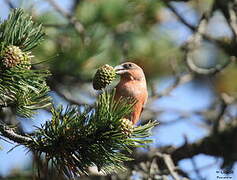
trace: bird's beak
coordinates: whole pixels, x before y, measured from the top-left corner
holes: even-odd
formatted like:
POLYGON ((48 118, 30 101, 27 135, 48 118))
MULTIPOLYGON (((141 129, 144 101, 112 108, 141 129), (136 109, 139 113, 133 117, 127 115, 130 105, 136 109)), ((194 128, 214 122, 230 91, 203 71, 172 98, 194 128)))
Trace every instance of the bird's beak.
POLYGON ((128 71, 125 69, 124 68, 122 65, 117 65, 119 66, 115 66, 114 68, 116 72, 116 74, 120 75, 125 73, 126 72, 128 71))

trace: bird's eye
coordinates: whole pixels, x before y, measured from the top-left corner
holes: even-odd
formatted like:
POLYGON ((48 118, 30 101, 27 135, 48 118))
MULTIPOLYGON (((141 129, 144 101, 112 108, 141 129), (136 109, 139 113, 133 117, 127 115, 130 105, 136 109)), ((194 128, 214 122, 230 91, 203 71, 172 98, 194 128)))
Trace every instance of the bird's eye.
POLYGON ((122 65, 125 66, 123 67, 127 69, 132 68, 132 64, 129 63, 127 64, 122 65))

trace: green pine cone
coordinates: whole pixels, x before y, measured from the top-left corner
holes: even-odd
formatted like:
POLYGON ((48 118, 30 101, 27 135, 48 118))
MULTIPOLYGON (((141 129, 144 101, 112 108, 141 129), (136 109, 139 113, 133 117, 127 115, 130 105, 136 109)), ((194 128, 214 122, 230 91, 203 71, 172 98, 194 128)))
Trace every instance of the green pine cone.
POLYGON ((23 58, 21 62, 20 61, 20 66, 26 69, 30 69, 31 67, 31 58, 34 56, 30 54, 32 53, 30 52, 24 52, 23 54, 23 58))
POLYGON ((130 137, 133 132, 133 128, 134 128, 133 124, 130 120, 126 118, 122 118, 120 121, 121 125, 120 124, 121 131, 126 137, 130 137))
POLYGON ((23 53, 19 47, 12 45, 7 46, 3 51, 2 56, 3 59, 2 60, 3 67, 4 65, 6 68, 10 68, 15 66, 21 63, 21 60, 22 62, 24 58, 23 53))
POLYGON ((96 90, 100 90, 104 88, 108 85, 114 80, 116 75, 115 71, 113 67, 106 64, 99 68, 94 76, 93 83, 93 88, 96 90))

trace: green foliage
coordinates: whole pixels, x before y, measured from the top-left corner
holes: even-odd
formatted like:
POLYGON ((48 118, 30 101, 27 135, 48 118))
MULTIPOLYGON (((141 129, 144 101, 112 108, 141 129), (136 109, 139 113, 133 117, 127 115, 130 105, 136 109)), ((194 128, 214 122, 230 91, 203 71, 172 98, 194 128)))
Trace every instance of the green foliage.
MULTIPOLYGON (((106 92, 99 96, 98 100, 94 107, 69 107, 64 111, 62 107, 56 108, 52 108, 52 119, 48 121, 34 132, 33 135, 29 135, 21 141, 14 140, 15 135, 11 135, 11 132, 6 133, 2 132, 2 135, 6 136, 10 139, 24 145, 41 157, 43 154, 49 164, 70 177, 83 173, 87 173, 89 166, 97 166, 98 170, 107 173, 114 172, 125 169, 123 162, 132 160, 129 155, 134 147, 143 147, 152 141, 146 138, 150 136, 150 131, 156 124, 156 122, 151 122, 143 126, 134 127, 126 124, 122 125, 121 119, 125 118, 131 111, 134 104, 136 103, 134 99, 125 98, 115 102, 114 97, 114 92, 111 94, 106 92)), ((30 52, 26 52, 35 47, 40 41, 44 34, 40 25, 35 25, 29 16, 25 15, 22 10, 18 9, 12 12, 8 19, 0 25, 0 58, 1 62, 6 61, 11 66, 0 66, 0 107, 10 107, 15 110, 17 115, 24 117, 31 117, 37 109, 44 108, 50 104, 50 99, 48 95, 49 89, 46 83, 46 78, 51 74, 46 70, 30 69, 31 65, 23 66, 18 63, 23 61, 21 52, 25 52, 27 55, 31 56, 30 52), (3 51, 10 46, 14 46, 15 51, 3 51)), ((61 72, 65 70, 70 71, 78 68, 82 68, 86 60, 96 56, 104 47, 99 48, 101 42, 107 31, 105 26, 101 25, 99 30, 92 26, 85 34, 84 38, 78 38, 74 31, 70 31, 64 34, 62 42, 67 42, 58 44, 65 52, 61 57, 65 56, 59 66, 62 66, 61 72), (76 57, 78 61, 72 63, 68 62, 76 57), (67 38, 73 34, 73 38, 67 38)), ((118 12, 114 12, 114 16, 123 11, 122 5, 126 1, 122 1, 117 4, 120 8, 118 12)), ((110 13, 109 7, 105 8, 105 13, 110 13)), ((106 37, 106 41, 111 41, 106 37)), ((118 17, 118 21, 122 20, 118 17)))
MULTIPOLYGON (((9 18, 0 25, 0 61, 12 63, 9 67, 1 65, 0 68, 0 105, 4 107, 10 107, 16 110, 16 114, 23 117, 30 117, 34 114, 37 109, 46 107, 46 106, 50 105, 50 99, 48 96, 49 88, 46 84, 46 77, 50 75, 47 70, 30 70, 30 64, 17 65, 20 63, 27 63, 22 55, 23 60, 18 58, 22 56, 16 56, 23 51, 27 51, 35 47, 39 43, 42 38, 44 34, 42 31, 41 25, 37 25, 32 22, 31 18, 27 15, 20 9, 15 9, 9 16, 9 18), (4 51, 8 47, 15 47, 15 49, 19 49, 18 51, 14 51, 15 54, 8 54, 8 57, 5 56, 4 51), (10 59, 3 59, 8 58, 10 59), (16 62, 13 61, 20 61, 16 62)), ((26 52, 26 56, 29 58, 31 57, 30 52, 26 52)))
POLYGON ((49 72, 45 70, 30 70, 20 67, 15 67, 8 70, 0 71, 0 103, 8 105, 16 110, 17 115, 25 117, 30 117, 34 114, 34 110, 45 107, 50 105, 50 98, 48 95, 49 89, 45 82, 45 77, 49 76, 49 72))
POLYGON ((58 65, 56 66, 52 65, 51 67, 53 72, 65 74, 70 75, 81 75, 81 72, 85 71, 88 72, 87 67, 85 67, 86 60, 87 60, 97 55, 101 52, 102 52, 102 48, 100 43, 104 37, 104 33, 99 31, 102 29, 98 29, 94 28, 93 30, 88 30, 86 33, 87 38, 86 38, 85 42, 83 42, 76 32, 72 30, 66 31, 60 31, 56 34, 55 38, 57 38, 58 39, 56 44, 57 50, 56 52, 59 52, 59 57, 57 60, 58 65))
POLYGON ((46 122, 46 124, 37 130, 34 138, 34 142, 28 146, 31 149, 40 155, 44 153, 47 160, 60 171, 62 171, 68 176, 78 175, 82 173, 87 173, 88 167, 96 165, 100 171, 107 173, 125 169, 122 162, 132 160, 127 153, 132 153, 131 148, 144 146, 152 141, 144 138, 149 137, 151 128, 155 126, 157 122, 151 122, 143 126, 134 127, 133 133, 128 138, 121 130, 121 119, 131 112, 134 101, 132 100, 121 99, 118 101, 114 101, 114 94, 104 93, 98 97, 99 99, 94 109, 83 107, 84 111, 80 111, 76 108, 68 107, 64 113, 62 107, 52 110, 52 120, 46 122))
POLYGON ((56 73, 62 75, 80 76, 81 79, 90 79, 95 72, 96 68, 104 64, 109 64, 114 65, 119 63, 123 59, 128 59, 133 62, 137 63, 143 67, 148 78, 156 76, 161 72, 167 72, 167 60, 174 59, 181 59, 180 52, 169 36, 159 31, 160 16, 160 12, 162 5, 161 1, 151 0, 146 1, 142 0, 133 1, 135 0, 101 0, 99 1, 82 1, 77 7, 75 14, 77 20, 83 24, 85 30, 81 36, 78 36, 73 27, 65 25, 65 20, 60 16, 54 16, 54 20, 52 20, 52 13, 44 13, 40 19, 44 19, 44 24, 57 24, 56 28, 51 26, 46 29, 47 33, 50 37, 50 40, 46 40, 37 52, 37 56, 44 55, 53 56, 58 53, 61 55, 57 58, 57 66, 51 63, 51 70, 52 74, 56 73), (61 27, 59 24, 63 24, 61 27), (146 63, 148 61, 151 63, 146 63))
POLYGON ((12 45, 19 46, 23 51, 27 51, 37 46, 42 39, 44 34, 42 31, 42 26, 37 24, 33 23, 32 18, 23 12, 24 11, 20 9, 16 9, 12 11, 7 20, 3 22, 0 26, 0 39, 1 45, 0 49, 3 50, 5 46, 12 45))
POLYGON ((136 25, 136 28, 146 28, 146 24, 149 26, 157 21, 157 13, 162 5, 162 3, 158 1, 154 0, 150 0, 146 1, 140 0, 135 1, 133 0, 119 0, 121 1, 113 0, 102 0, 98 1, 86 1, 82 2, 80 6, 78 6, 78 17, 81 22, 86 26, 92 25, 96 23, 100 23, 104 24, 107 28, 111 28, 116 30, 117 26, 127 22, 136 25))

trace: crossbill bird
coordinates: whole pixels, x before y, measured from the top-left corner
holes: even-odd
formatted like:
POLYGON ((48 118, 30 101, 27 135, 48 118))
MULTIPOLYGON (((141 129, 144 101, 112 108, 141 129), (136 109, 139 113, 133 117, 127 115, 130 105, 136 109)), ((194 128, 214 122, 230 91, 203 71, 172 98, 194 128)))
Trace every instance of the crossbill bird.
POLYGON ((115 67, 115 70, 118 75, 120 75, 120 81, 116 87, 115 100, 117 100, 122 97, 131 97, 136 100, 136 104, 134 105, 131 113, 128 118, 135 124, 138 122, 142 112, 143 108, 146 103, 148 96, 146 81, 144 73, 141 67, 140 67, 134 63, 130 62, 126 62, 122 64, 115 67))

